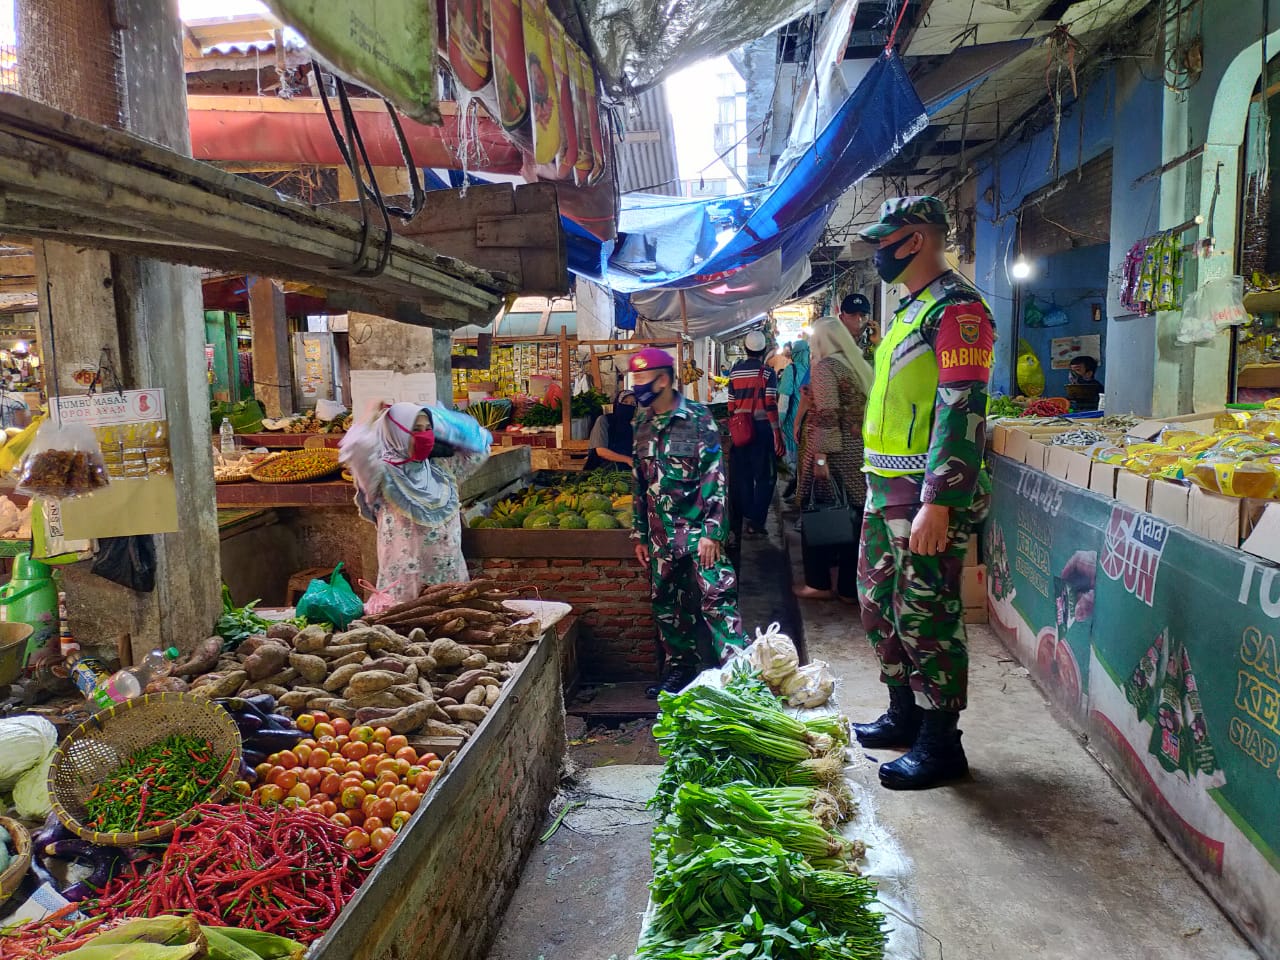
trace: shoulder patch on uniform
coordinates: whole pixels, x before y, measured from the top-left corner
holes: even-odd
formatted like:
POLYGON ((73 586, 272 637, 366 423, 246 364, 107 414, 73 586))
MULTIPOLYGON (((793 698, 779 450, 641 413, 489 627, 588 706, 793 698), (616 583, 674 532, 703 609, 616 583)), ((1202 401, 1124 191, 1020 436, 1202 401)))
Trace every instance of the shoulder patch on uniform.
POLYGON ((980 337, 982 320, 981 316, 973 314, 964 314, 957 316, 956 320, 961 338, 967 344, 972 345, 977 343, 980 337))

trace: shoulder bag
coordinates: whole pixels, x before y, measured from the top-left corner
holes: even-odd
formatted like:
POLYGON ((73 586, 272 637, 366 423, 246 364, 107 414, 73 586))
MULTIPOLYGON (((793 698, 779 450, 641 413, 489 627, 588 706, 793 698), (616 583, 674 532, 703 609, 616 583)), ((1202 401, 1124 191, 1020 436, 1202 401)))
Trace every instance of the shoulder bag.
POLYGON ((830 472, 831 484, 835 492, 834 501, 818 503, 816 497, 817 481, 813 481, 808 498, 803 507, 801 529, 803 545, 807 547, 826 547, 854 545, 858 542, 860 533, 857 521, 857 511, 850 505, 842 482, 834 470, 830 472))

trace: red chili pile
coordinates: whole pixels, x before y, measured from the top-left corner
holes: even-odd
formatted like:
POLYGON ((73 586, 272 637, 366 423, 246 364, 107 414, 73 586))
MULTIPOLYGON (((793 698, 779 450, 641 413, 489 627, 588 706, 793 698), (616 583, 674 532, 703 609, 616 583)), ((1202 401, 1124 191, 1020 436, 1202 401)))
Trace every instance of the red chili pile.
POLYGON ((21 926, 0 934, 0 960, 35 960, 39 958, 52 958, 79 948, 95 937, 101 930, 105 917, 98 916, 77 920, 67 918, 85 906, 80 903, 72 903, 43 920, 21 926))
POLYGON ((343 848, 343 829, 326 818, 307 810, 269 809, 250 804, 226 806, 211 804, 200 807, 198 821, 177 831, 157 866, 133 868, 107 886, 97 903, 97 911, 113 917, 150 917, 168 913, 191 913, 201 924, 243 927, 278 934, 307 944, 321 937, 379 859, 372 850, 352 851, 343 848))
POLYGON ((1061 397, 1052 397, 1035 400, 1028 404, 1022 413, 1022 417, 1054 417, 1061 416, 1069 412, 1070 408, 1069 401, 1061 397))

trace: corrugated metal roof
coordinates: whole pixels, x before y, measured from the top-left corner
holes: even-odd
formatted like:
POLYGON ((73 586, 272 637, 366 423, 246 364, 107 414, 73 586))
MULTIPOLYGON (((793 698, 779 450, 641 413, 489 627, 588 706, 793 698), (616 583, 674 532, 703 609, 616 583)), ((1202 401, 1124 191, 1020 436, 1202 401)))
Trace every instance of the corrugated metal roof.
POLYGON ((664 86, 660 84, 627 102, 619 112, 625 132, 624 139, 614 139, 621 193, 644 192, 668 195, 679 195, 678 170, 674 139, 674 131, 664 86))

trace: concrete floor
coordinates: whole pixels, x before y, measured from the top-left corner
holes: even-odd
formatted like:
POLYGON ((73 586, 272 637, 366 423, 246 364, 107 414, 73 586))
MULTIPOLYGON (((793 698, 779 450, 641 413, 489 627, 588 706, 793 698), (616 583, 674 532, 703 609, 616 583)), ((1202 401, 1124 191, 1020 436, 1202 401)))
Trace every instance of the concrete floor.
MULTIPOLYGON (((916 958, 934 960, 1244 960, 1257 956, 1073 734, 1057 720, 1031 681, 984 627, 972 628, 971 710, 964 716, 965 744, 973 771, 972 780, 954 787, 916 794, 895 794, 878 788, 875 762, 893 758, 858 756, 849 774, 875 795, 877 816, 912 861, 910 890, 922 932, 916 958)), ((647 815, 639 802, 654 771, 631 728, 613 750, 608 735, 592 730, 571 750, 586 774, 563 800, 578 803, 552 838, 534 849, 490 956, 491 960, 623 960, 636 946, 649 876, 647 815)), ((853 610, 834 603, 796 602, 785 592, 789 562, 774 524, 774 539, 744 544, 742 606, 749 633, 777 619, 806 645, 810 658, 827 660, 840 680, 838 695, 844 712, 859 720, 875 716, 885 706, 874 660, 853 610)), ((790 555, 798 558, 798 543, 790 533, 790 555)))

